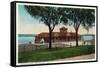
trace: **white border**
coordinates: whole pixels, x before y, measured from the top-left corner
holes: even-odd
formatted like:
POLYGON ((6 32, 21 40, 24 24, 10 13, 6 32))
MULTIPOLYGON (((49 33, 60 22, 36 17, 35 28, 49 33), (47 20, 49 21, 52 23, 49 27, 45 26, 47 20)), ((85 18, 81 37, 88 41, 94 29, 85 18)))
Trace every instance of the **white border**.
MULTIPOLYGON (((96 24, 95 29, 95 44, 97 44, 96 41, 97 40, 96 37, 96 25, 97 27, 96 21, 97 23, 96 18, 97 20, 96 16, 97 12, 96 14, 96 8, 94 7, 89 7, 77 6, 77 5, 75 6, 71 6, 67 5, 69 6, 63 5, 56 5, 42 4, 36 4, 32 3, 34 4, 30 3, 16 3, 16 27, 17 25, 16 30, 16 36, 18 33, 18 5, 27 5, 40 6, 45 6, 56 7, 60 7, 73 8, 80 8, 91 9, 95 9, 95 26, 96 24)), ((71 60, 67 61, 53 61, 39 62, 34 62, 22 63, 18 63, 18 39, 17 38, 19 37, 15 36, 17 37, 16 40, 16 65, 24 65, 37 64, 43 64, 54 63, 58 63, 71 62, 75 62, 88 61, 95 61, 96 59, 96 51, 97 45, 95 45, 95 58, 94 59, 80 60, 75 60, 71 61, 73 60, 69 61, 71 60)))

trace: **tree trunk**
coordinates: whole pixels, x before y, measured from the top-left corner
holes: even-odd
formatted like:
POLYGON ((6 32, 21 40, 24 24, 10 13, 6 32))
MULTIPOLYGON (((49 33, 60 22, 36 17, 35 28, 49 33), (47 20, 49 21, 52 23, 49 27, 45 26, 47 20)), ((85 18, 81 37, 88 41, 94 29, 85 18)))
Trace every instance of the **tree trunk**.
POLYGON ((76 31, 76 47, 78 47, 78 28, 76 31))
POLYGON ((52 38, 52 31, 50 27, 49 30, 49 49, 53 48, 52 47, 52 40, 51 42, 52 38))

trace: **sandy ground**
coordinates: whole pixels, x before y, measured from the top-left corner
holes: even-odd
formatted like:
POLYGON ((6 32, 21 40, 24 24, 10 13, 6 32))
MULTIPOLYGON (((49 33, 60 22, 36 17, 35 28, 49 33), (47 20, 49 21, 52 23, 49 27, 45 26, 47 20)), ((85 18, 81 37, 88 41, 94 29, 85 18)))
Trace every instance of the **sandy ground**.
POLYGON ((88 54, 90 55, 85 55, 73 57, 70 58, 60 59, 57 61, 63 60, 61 61, 68 60, 83 60, 90 59, 94 59, 95 58, 95 54, 88 54))

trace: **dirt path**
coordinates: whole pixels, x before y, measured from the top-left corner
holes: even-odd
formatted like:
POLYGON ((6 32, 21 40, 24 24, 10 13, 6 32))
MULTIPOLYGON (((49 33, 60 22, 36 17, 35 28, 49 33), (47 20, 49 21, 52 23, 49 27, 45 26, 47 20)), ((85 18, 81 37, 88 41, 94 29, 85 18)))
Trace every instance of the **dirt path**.
MULTIPOLYGON (((41 62, 38 63, 59 63, 70 62, 75 62, 82 61, 86 61, 90 60, 88 61, 95 60, 95 54, 90 54, 86 55, 79 56, 68 58, 55 60, 51 61, 41 62)), ((35 63, 35 64, 39 64, 37 63, 39 62, 35 63)))
POLYGON ((94 59, 95 58, 95 54, 88 54, 90 55, 85 55, 73 57, 70 58, 60 59, 57 61, 63 60, 61 61, 68 60, 83 60, 90 59, 94 59))

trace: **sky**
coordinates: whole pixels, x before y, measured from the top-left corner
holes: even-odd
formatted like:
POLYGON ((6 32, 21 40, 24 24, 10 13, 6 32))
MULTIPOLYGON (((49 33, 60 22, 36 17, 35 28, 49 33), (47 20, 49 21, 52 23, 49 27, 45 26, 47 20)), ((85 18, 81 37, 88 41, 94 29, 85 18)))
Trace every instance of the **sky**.
MULTIPOLYGON (((42 23, 44 22, 39 21, 39 20, 32 17, 26 10, 23 5, 18 5, 18 16, 17 29, 17 33, 20 34, 38 34, 42 32, 48 32, 48 27, 47 26, 42 23)), ((60 24, 58 25, 57 25, 53 31, 54 32, 59 32, 59 28, 63 27, 63 26, 67 28, 68 28, 68 32, 75 32, 74 28, 72 27, 74 26, 62 25, 64 24, 60 24)), ((81 26, 80 25, 79 32, 77 33, 82 34, 87 34, 87 30, 86 30, 81 26)), ((93 27, 89 29, 89 34, 95 34, 95 27, 93 27)))

